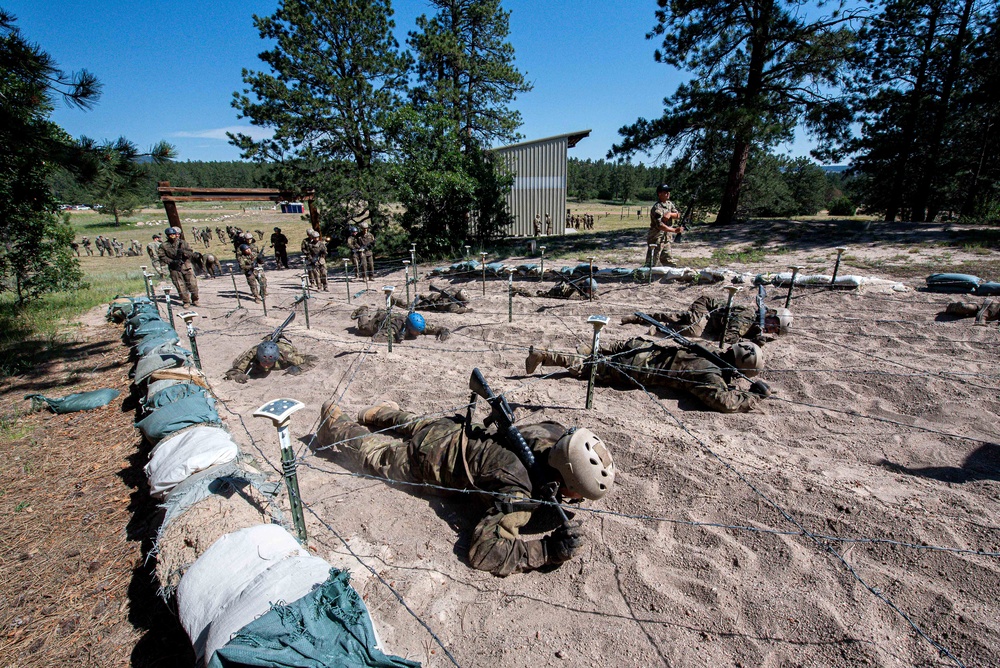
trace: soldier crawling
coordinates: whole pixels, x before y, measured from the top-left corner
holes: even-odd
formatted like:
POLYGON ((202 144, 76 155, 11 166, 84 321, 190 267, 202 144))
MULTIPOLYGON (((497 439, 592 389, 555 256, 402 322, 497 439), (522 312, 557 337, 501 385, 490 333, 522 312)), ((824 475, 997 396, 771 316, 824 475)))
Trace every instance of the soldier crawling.
POLYGON ((987 299, 980 305, 969 302, 952 302, 946 308, 945 313, 963 318, 968 317, 975 317, 975 325, 985 325, 986 322, 1000 320, 1000 300, 987 299))
MULTIPOLYGON (((468 307, 469 297, 467 290, 453 288, 437 289, 432 285, 430 294, 417 296, 411 307, 417 310, 456 313, 465 313, 473 311, 468 307)), ((394 306, 409 309, 411 305, 407 303, 403 297, 393 295, 392 302, 394 306)))
POLYGON ((319 359, 315 355, 302 354, 281 334, 277 342, 272 341, 269 335, 263 342, 247 350, 234 360, 229 371, 224 375, 225 379, 234 381, 242 384, 247 382, 249 378, 267 376, 272 369, 285 370, 287 374, 297 375, 313 367, 319 359))
POLYGON ((598 292, 596 280, 587 278, 572 280, 567 279, 547 290, 539 290, 532 294, 529 290, 516 286, 512 287, 513 295, 524 297, 541 297, 557 299, 578 300, 589 300, 592 291, 595 298, 598 292))
POLYGON ((442 418, 422 418, 389 402, 361 410, 357 423, 347 418, 332 400, 323 406, 316 444, 321 449, 334 445, 351 458, 354 467, 368 474, 392 480, 430 484, 458 490, 481 490, 487 504, 485 514, 476 526, 468 554, 470 566, 500 576, 561 564, 572 558, 584 544, 580 521, 565 522, 549 535, 537 540, 522 539, 520 532, 540 507, 532 500, 549 497, 544 490, 557 489, 560 496, 573 500, 598 500, 611 491, 616 471, 609 449, 595 434, 584 428, 569 429, 553 421, 521 427, 520 431, 542 471, 535 479, 514 452, 503 445, 499 434, 480 423, 465 425, 461 415, 442 418), (392 428, 400 438, 380 432, 392 428), (379 431, 372 434, 366 426, 379 431))
MULTIPOLYGON (((742 339, 750 340, 759 345, 773 341, 776 335, 788 333, 793 320, 791 311, 785 308, 765 309, 764 331, 760 330, 758 313, 755 309, 742 305, 734 305, 730 308, 728 327, 726 321, 726 300, 705 295, 696 299, 686 311, 667 312, 649 314, 652 318, 663 323, 683 336, 699 336, 716 340, 725 328, 725 342, 733 344, 742 339)), ((645 324, 646 321, 635 315, 622 317, 622 324, 645 324)))
POLYGON ((398 343, 407 338, 415 338, 420 335, 434 335, 440 341, 446 341, 450 335, 450 329, 438 326, 428 325, 423 317, 417 313, 408 314, 393 312, 391 322, 387 322, 388 314, 387 310, 382 308, 373 311, 369 306, 361 306, 353 312, 351 318, 357 322, 356 327, 358 334, 372 337, 377 341, 383 342, 388 340, 390 333, 394 342, 398 343))

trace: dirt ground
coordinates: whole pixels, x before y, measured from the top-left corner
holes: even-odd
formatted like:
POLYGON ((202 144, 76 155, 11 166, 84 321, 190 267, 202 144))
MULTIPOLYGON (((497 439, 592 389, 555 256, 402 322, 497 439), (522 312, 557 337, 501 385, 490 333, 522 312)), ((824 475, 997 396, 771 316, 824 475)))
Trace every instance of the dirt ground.
MULTIPOLYGON (((684 308, 701 294, 723 295, 721 285, 607 282, 594 303, 516 297, 509 324, 506 280, 491 279, 483 292, 477 276, 433 279, 434 285, 463 284, 475 295, 472 314, 428 314, 427 320, 453 330, 447 342, 425 337, 386 348, 354 333, 350 313, 359 304, 379 305, 382 284, 406 293, 399 262, 382 265, 372 291, 352 279, 350 305, 342 271, 331 271, 330 292, 313 294, 308 330, 301 309, 286 334, 300 350, 320 356, 318 366, 297 377, 277 372, 242 386, 222 379, 232 360, 280 323, 300 290, 300 269, 269 272, 268 316, 245 297, 238 310, 231 279, 202 280, 198 347, 225 421, 249 452, 277 467, 279 454, 273 427, 250 414, 268 399, 290 396, 307 404, 292 420, 311 545, 318 555, 352 570, 388 652, 440 666, 535 666, 669 665, 674 666, 992 666, 1000 660, 1000 468, 997 328, 939 316, 952 296, 921 292, 923 265, 951 269, 968 260, 990 268, 1000 255, 935 246, 940 229, 882 230, 878 240, 858 234, 828 239, 820 224, 801 230, 797 241, 698 236, 677 247, 677 255, 704 263, 723 242, 731 249, 780 247, 728 268, 761 273, 803 263, 810 272, 831 272, 835 245, 849 244, 842 273, 906 280, 909 291, 795 289, 793 333, 766 346, 766 379, 777 393, 750 414, 711 413, 674 390, 597 386, 592 411, 584 410, 586 384, 563 373, 524 375, 524 358, 530 343, 568 351, 591 339, 590 314, 610 316, 603 342, 643 334, 639 326, 618 324, 626 313, 684 308), (467 567, 465 553, 481 508, 466 498, 443 498, 353 475, 334 452, 314 452, 320 405, 332 397, 349 413, 386 399, 420 414, 461 412, 469 398, 468 377, 477 366, 496 390, 506 392, 523 425, 547 419, 590 428, 607 440, 619 473, 610 495, 579 510, 587 541, 579 555, 556 570, 497 578, 467 567), (880 272, 891 259, 904 270, 880 272)), ((596 255, 600 266, 637 266, 645 255, 639 230, 577 246, 580 256, 596 255)), ((132 432, 109 457, 120 464, 138 440, 132 432)), ((427 292, 430 265, 422 263, 416 291, 427 292)), ((783 305, 786 290, 769 287, 768 305, 783 305)), ((3 665, 30 665, 22 647, 3 665)), ((745 287, 736 300, 750 304, 753 292, 745 287)), ((121 531, 129 516, 110 516, 121 531)))

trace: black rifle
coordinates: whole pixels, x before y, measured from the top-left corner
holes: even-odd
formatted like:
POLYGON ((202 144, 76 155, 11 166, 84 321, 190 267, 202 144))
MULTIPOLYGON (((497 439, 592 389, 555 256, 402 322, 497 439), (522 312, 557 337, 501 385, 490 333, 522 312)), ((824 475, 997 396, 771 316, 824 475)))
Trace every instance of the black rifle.
MULTIPOLYGON (((635 311, 635 315, 672 339, 690 352, 709 361, 719 367, 722 371, 724 380, 729 383, 735 375, 746 378, 739 369, 716 353, 701 344, 692 342, 674 330, 644 313, 635 311)), ((770 387, 763 381, 754 379, 753 384, 758 386, 766 395, 770 393, 770 387)))
MULTIPOLYGON (((276 328, 268 338, 268 340, 274 343, 278 342, 282 336, 284 330, 294 319, 296 314, 293 310, 281 325, 276 328)), ((301 298, 295 302, 297 303, 302 299, 301 298)))
POLYGON ((569 518, 558 503, 557 491, 553 486, 542 483, 539 464, 535 459, 533 453, 514 423, 515 417, 512 409, 504 396, 495 394, 478 368, 474 368, 470 378, 470 388, 473 392, 473 399, 477 396, 486 400, 491 410, 490 414, 484 421, 485 426, 495 425, 498 433, 504 436, 507 447, 513 451, 528 471, 534 487, 541 489, 554 505, 564 522, 568 522, 569 518))

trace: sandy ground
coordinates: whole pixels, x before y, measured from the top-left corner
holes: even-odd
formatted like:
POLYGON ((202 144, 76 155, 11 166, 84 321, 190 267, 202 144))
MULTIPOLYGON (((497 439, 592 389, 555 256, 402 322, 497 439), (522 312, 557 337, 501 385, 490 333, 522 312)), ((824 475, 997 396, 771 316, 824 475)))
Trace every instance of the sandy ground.
MULTIPOLYGON (((233 359, 281 322, 300 290, 299 270, 270 271, 269 316, 250 301, 237 311, 231 279, 202 280, 198 346, 227 424, 249 451, 277 466, 277 440, 269 423, 249 415, 268 399, 290 396, 307 404, 292 420, 293 441, 304 459, 300 475, 311 545, 319 555, 353 570, 388 651, 437 666, 453 665, 424 623, 462 666, 641 666, 877 666, 1000 665, 1000 468, 997 328, 938 318, 951 296, 919 292, 796 290, 794 304, 794 333, 767 346, 765 378, 778 393, 751 414, 711 413, 677 392, 598 386, 592 411, 583 410, 587 384, 563 374, 524 376, 524 359, 529 343, 567 350, 590 340, 589 314, 609 315, 604 342, 642 333, 640 326, 618 324, 625 313, 683 308, 701 294, 723 294, 720 285, 608 283, 595 303, 518 298, 508 325, 506 281, 471 282, 474 313, 426 316, 454 331, 445 343, 427 337, 386 348, 352 332, 350 313, 359 304, 379 305, 381 285, 395 285, 403 295, 403 272, 383 268, 372 291, 348 299, 338 264, 328 292, 313 295, 308 330, 301 309, 287 333, 294 345, 321 358, 319 366, 298 377, 276 373, 243 386, 221 379, 233 359), (458 412, 468 402, 468 375, 477 365, 497 391, 506 391, 523 424, 547 419, 592 428, 611 445, 618 469, 617 485, 606 498, 581 510, 587 541, 579 556, 555 570, 498 578, 469 568, 464 557, 479 508, 465 499, 445 499, 350 475, 337 456, 309 450, 322 402, 335 397, 348 413, 388 398, 419 414, 458 412)), ((777 271, 797 262, 830 272, 832 250, 784 254, 779 263, 732 267, 751 271, 777 271)), ((598 253, 602 260, 625 266, 639 264, 643 250, 625 249, 598 253)), ((882 248, 851 248, 853 256, 877 259, 882 248)), ((786 291, 772 288, 767 303, 781 306, 786 291)), ((422 272, 417 289, 426 292, 428 281, 422 272)), ((680 253, 710 254, 690 246, 680 253)), ((365 287, 352 280, 352 294, 365 287)), ((752 300, 746 288, 737 300, 752 300)))

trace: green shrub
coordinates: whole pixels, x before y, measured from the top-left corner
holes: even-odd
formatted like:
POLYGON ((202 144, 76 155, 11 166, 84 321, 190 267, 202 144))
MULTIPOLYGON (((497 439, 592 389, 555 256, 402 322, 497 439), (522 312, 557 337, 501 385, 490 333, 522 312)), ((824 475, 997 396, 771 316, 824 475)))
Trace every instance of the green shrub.
POLYGON ((828 206, 828 214, 834 216, 854 216, 857 208, 850 198, 842 196, 831 201, 828 206))

